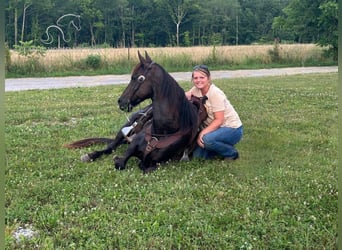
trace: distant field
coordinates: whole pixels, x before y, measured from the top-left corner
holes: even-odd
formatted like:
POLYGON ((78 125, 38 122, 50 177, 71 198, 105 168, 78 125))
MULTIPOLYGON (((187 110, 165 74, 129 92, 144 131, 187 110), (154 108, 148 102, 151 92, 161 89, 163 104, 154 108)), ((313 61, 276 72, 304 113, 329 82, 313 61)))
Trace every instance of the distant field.
MULTIPOLYGON (((120 61, 125 60, 130 57, 137 61, 136 55, 138 50, 142 52, 147 51, 154 58, 158 58, 180 56, 184 55, 189 56, 195 61, 204 61, 213 54, 214 50, 212 46, 208 47, 176 47, 154 48, 115 48, 93 49, 86 48, 72 49, 56 49, 48 50, 41 62, 48 66, 57 65, 70 61, 75 61, 86 58, 87 56, 95 54, 100 55, 106 60, 111 61, 120 61)), ((215 47, 215 51, 218 57, 222 58, 228 61, 237 62, 242 62, 247 58, 262 58, 266 63, 270 61, 270 56, 268 51, 273 49, 274 45, 246 45, 244 46, 219 46, 215 47)), ((322 49, 316 45, 312 44, 285 44, 280 46, 280 53, 281 57, 305 60, 311 57, 316 56, 321 53, 322 49)), ((24 59, 14 51, 12 51, 12 57, 13 63, 24 59)))
POLYGON ((287 66, 314 66, 323 65, 327 62, 324 57, 323 48, 313 44, 279 44, 279 46, 271 45, 226 46, 208 47, 191 47, 149 48, 126 48, 122 49, 118 48, 92 49, 64 49, 48 50, 45 56, 34 61, 19 55, 15 51, 11 51, 11 65, 9 73, 18 75, 23 74, 43 74, 63 72, 69 72, 72 74, 84 74, 88 71, 93 71, 98 74, 111 73, 129 73, 132 67, 138 62, 137 53, 138 50, 142 52, 147 51, 153 59, 167 68, 169 72, 176 71, 186 71, 194 65, 204 63, 209 65, 213 69, 226 69, 251 67, 255 68, 268 66, 267 67, 286 65, 287 66))
MULTIPOLYGON (((91 136, 114 136, 126 119, 116 103, 125 85, 51 90, 10 92, 4 94, 6 98, 5 143, 6 147, 5 220, 6 249, 201 249, 337 249, 337 130, 338 124, 337 73, 268 77, 246 78, 214 80, 216 84, 224 90, 239 113, 244 124, 244 137, 237 147, 240 153, 240 159, 232 164, 220 160, 181 162, 170 162, 149 175, 143 175, 138 168, 136 159, 130 159, 126 170, 116 171, 113 166, 112 156, 106 156, 94 162, 84 163, 80 161, 80 155, 103 146, 95 146, 85 149, 69 150, 62 147, 65 143, 91 136), (20 232, 20 227, 31 231, 31 238, 25 237, 20 241, 13 237, 20 232)), ((193 84, 182 81, 181 86, 187 89, 193 84)), ((115 154, 122 154, 126 146, 122 145, 115 154)))

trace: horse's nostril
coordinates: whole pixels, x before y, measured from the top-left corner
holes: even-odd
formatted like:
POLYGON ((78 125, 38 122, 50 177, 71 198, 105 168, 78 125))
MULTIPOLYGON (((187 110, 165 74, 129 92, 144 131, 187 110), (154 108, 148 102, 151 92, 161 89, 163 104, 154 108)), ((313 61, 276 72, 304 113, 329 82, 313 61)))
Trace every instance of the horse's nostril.
POLYGON ((126 111, 128 109, 127 104, 127 103, 120 98, 119 100, 118 98, 118 105, 121 110, 126 111))

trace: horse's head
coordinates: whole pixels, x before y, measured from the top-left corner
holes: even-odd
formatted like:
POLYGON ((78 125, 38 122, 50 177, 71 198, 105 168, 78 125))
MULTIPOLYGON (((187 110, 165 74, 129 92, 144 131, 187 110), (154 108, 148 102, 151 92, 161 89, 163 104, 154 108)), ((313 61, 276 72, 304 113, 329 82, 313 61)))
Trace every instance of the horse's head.
POLYGON ((80 15, 75 15, 75 19, 71 21, 71 25, 78 31, 82 30, 81 29, 81 26, 80 15))
POLYGON ((72 14, 66 14, 57 19, 56 23, 59 28, 68 26, 69 27, 73 26, 77 32, 81 30, 81 26, 80 15, 72 14))
POLYGON ((119 106, 121 110, 124 110, 130 112, 132 108, 148 98, 152 98, 153 92, 153 84, 151 75, 152 75, 151 69, 154 63, 145 51, 145 59, 141 55, 139 51, 138 53, 140 62, 135 67, 131 75, 131 79, 128 85, 120 97, 118 101, 119 106))

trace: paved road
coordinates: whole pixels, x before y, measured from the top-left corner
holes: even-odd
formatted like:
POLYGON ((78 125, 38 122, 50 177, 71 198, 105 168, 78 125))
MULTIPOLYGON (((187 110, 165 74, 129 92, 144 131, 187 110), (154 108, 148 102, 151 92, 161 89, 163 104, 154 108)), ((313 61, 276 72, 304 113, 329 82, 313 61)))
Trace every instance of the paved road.
MULTIPOLYGON (((80 87, 87 87, 103 85, 128 84, 131 75, 100 75, 98 76, 83 76, 61 77, 37 78, 27 78, 5 79, 5 91, 17 91, 37 89, 44 89, 80 87)), ((338 66, 332 66, 330 67, 306 67, 284 68, 269 69, 249 70, 240 70, 218 71, 211 71, 212 79, 247 77, 258 77, 267 76, 288 75, 314 73, 325 73, 338 72, 338 66)), ((169 73, 178 81, 189 81, 191 76, 191 72, 180 72, 176 73, 169 73)))

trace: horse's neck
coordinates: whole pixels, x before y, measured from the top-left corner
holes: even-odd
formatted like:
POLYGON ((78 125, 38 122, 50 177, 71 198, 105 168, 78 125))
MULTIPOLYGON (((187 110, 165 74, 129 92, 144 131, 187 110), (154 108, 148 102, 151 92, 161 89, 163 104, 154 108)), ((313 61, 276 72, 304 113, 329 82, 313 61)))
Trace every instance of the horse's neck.
POLYGON ((175 97, 174 99, 160 97, 159 93, 156 93, 156 95, 153 99, 153 127, 156 133, 166 133, 175 132, 179 130, 180 126, 180 108, 177 104, 179 103, 179 97, 175 97))
POLYGON ((155 133, 166 134, 178 131, 180 126, 179 117, 179 110, 178 110, 171 106, 164 103, 153 102, 153 129, 155 133))

